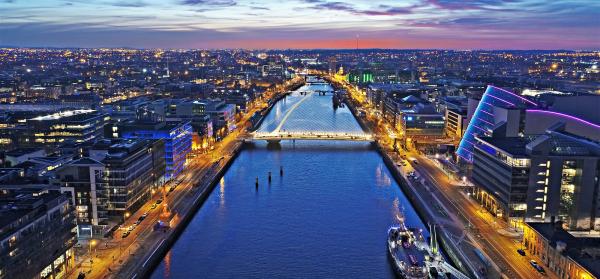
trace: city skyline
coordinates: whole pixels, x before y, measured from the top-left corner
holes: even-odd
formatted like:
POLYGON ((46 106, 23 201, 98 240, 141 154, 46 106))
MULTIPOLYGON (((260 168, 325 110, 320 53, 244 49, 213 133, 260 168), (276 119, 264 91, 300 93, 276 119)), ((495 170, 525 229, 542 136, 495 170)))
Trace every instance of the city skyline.
POLYGON ((352 49, 356 48, 441 49, 600 49, 598 21, 600 3, 592 1, 513 1, 491 0, 464 1, 432 0, 404 1, 351 1, 304 0, 287 2, 234 0, 106 1, 97 2, 50 0, 32 3, 18 0, 0 1, 0 46, 31 47, 69 47, 200 48, 208 49, 227 48, 272 49, 352 49))

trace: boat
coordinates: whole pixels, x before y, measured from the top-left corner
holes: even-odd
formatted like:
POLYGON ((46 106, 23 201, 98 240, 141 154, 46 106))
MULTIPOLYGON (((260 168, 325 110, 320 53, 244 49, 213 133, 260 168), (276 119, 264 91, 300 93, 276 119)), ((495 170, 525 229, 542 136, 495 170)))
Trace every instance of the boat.
POLYGON ((427 243, 420 229, 406 227, 402 222, 400 225, 391 227, 388 231, 388 254, 392 263, 397 276, 406 279, 424 279, 428 278, 428 274, 427 261, 429 257, 429 252, 427 243))

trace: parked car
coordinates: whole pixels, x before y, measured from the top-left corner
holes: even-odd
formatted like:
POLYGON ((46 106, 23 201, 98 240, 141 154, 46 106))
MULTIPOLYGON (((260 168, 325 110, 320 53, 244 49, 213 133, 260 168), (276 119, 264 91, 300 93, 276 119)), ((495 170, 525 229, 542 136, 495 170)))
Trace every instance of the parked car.
POLYGON ((522 256, 526 256, 526 254, 524 250, 522 249, 517 249, 517 253, 521 255, 522 256))
POLYGON ((126 238, 130 233, 130 231, 125 231, 124 233, 123 231, 122 238, 126 238))
POLYGON ((163 200, 161 199, 157 200, 156 203, 157 205, 162 203, 163 200))
POLYGON ((538 264, 535 260, 531 260, 530 263, 534 268, 535 269, 540 273, 543 274, 545 274, 545 271, 543 267, 538 264))
POLYGON ((155 209, 157 206, 156 202, 155 205, 154 203, 151 207, 151 209, 155 209))

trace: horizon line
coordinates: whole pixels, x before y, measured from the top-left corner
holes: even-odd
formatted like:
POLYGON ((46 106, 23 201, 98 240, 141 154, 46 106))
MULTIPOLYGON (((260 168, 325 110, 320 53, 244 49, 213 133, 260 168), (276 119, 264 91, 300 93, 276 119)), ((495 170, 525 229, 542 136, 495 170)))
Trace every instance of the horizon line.
POLYGON ((118 49, 141 50, 166 50, 168 51, 183 50, 189 51, 194 50, 208 50, 212 51, 217 50, 250 50, 255 51, 259 50, 266 51, 277 51, 300 50, 334 50, 353 51, 376 50, 391 50, 414 51, 455 51, 459 52, 478 51, 538 51, 555 52, 559 51, 582 52, 600 52, 600 48, 596 49, 541 49, 537 48, 527 49, 520 49, 518 48, 508 49, 497 48, 499 49, 483 48, 464 49, 458 48, 238 48, 233 47, 217 48, 157 48, 135 47, 105 47, 101 46, 95 47, 53 46, 22 46, 0 45, 0 49, 79 49, 83 50, 104 49, 118 49))

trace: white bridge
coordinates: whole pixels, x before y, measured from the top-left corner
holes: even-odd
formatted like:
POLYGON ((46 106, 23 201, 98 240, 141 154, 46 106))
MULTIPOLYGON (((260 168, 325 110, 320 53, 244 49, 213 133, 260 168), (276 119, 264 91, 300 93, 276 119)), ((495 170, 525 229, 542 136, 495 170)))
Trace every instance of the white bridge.
POLYGON ((303 140, 334 140, 357 141, 374 141, 372 135, 365 133, 355 133, 333 132, 300 131, 283 131, 279 130, 274 132, 256 132, 253 134, 253 138, 259 140, 275 141, 277 142, 281 140, 296 140, 294 139, 303 140))
POLYGON ((259 140, 265 140, 271 142, 278 142, 282 140, 333 140, 356 141, 374 141, 372 135, 367 133, 361 132, 327 131, 303 130, 292 130, 282 129, 284 125, 292 114, 297 111, 301 104, 308 100, 312 95, 316 93, 320 94, 327 91, 321 91, 309 90, 311 91, 301 92, 304 96, 291 107, 284 115, 275 129, 271 131, 257 131, 252 134, 254 139, 259 140))

